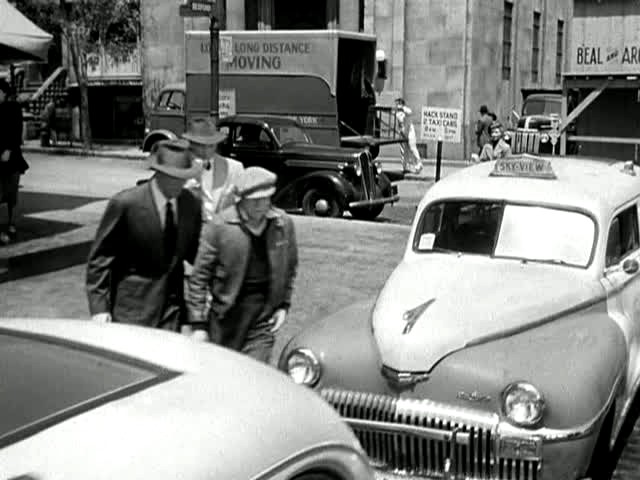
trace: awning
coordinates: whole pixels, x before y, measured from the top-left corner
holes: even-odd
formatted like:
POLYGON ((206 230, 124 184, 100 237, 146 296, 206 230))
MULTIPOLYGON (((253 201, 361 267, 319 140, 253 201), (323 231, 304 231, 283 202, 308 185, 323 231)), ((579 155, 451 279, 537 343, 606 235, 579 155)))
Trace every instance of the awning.
POLYGON ((24 60, 46 61, 47 57, 48 49, 53 37, 35 25, 6 0, 0 0, 0 64, 8 64, 24 60))

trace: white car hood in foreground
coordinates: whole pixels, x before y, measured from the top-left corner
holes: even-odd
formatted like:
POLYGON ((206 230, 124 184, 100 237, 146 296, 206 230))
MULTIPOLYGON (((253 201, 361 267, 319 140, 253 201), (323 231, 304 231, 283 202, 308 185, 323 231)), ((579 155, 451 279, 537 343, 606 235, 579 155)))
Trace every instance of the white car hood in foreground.
POLYGON ((434 254, 425 254, 424 259, 401 263, 390 276, 378 298, 372 314, 374 335, 384 364, 399 371, 429 371, 445 356, 475 341, 527 327, 550 316, 604 296, 602 285, 588 277, 585 270, 570 267, 466 255, 434 254), (406 312, 430 301, 424 311, 407 331, 406 312))

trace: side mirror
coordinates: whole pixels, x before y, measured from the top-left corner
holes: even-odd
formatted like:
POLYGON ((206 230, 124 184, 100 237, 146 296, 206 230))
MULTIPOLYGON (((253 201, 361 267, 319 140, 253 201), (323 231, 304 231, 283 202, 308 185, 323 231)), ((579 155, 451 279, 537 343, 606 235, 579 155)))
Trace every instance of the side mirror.
POLYGON ((633 259, 628 259, 623 262, 622 268, 624 272, 631 275, 637 273, 640 269, 640 264, 637 260, 633 259))

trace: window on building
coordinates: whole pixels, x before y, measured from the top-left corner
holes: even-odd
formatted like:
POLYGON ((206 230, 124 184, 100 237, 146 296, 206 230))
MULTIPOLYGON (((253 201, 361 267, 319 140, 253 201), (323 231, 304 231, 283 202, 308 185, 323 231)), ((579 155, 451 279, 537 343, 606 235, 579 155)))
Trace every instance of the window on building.
POLYGON ((365 28, 365 20, 364 22, 365 14, 365 0, 359 0, 358 15, 358 28, 360 32, 364 32, 365 28))
POLYGON ((564 40, 564 20, 558 20, 557 27, 557 33, 556 56, 556 82, 559 83, 561 82, 562 74, 563 62, 564 40))
POLYGON ((502 71, 502 76, 504 80, 509 80, 511 77, 511 58, 512 36, 513 10, 513 3, 509 1, 505 1, 504 4, 503 31, 503 48, 502 71))
MULTIPOLYGON (((328 8, 335 6, 338 2, 325 0, 306 0, 302 9, 300 0, 273 0, 274 14, 274 29, 327 29, 329 22, 338 20, 335 18, 328 18, 328 8)), ((329 8, 332 12, 332 16, 337 16, 337 8, 329 8)))
POLYGON ((533 12, 532 50, 531 65, 531 72, 532 82, 537 83, 539 80, 539 74, 540 52, 540 28, 541 16, 540 12, 533 12))

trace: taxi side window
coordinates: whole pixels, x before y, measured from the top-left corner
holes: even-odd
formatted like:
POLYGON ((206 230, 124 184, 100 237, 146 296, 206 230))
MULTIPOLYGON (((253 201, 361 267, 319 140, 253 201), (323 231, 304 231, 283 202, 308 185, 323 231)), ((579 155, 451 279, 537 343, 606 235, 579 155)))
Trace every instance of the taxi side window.
POLYGON ((267 149, 271 149, 273 146, 271 138, 265 130, 258 125, 241 125, 235 129, 234 144, 237 146, 250 148, 267 149))
POLYGON ((640 235, 638 229, 638 217, 637 206, 633 205, 618 214, 613 220, 609 229, 607 240, 606 259, 606 268, 618 263, 630 253, 636 250, 640 247, 640 235))

